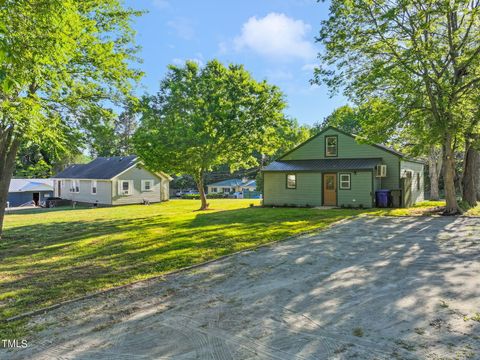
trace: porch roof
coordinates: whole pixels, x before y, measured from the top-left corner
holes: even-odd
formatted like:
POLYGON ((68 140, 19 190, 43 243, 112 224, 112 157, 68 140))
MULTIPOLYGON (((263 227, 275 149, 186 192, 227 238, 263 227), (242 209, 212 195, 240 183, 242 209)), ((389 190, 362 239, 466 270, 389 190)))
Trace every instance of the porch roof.
POLYGON ((274 161, 261 170, 268 172, 277 172, 300 171, 327 171, 350 170, 373 170, 375 166, 381 163, 382 159, 380 158, 358 158, 354 159, 323 159, 301 160, 288 160, 274 161))

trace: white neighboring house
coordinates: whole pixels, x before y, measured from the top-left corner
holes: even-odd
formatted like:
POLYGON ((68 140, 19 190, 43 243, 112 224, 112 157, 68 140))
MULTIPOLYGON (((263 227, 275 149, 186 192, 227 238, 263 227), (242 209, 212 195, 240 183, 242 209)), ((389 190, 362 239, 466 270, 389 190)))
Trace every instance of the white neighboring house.
POLYGON ((80 164, 72 165, 53 177, 54 181, 55 196, 82 203, 105 205, 113 205, 136 204, 147 202, 151 203, 169 200, 169 183, 173 178, 162 172, 153 172, 146 169, 136 156, 99 157, 87 164, 80 164))
POLYGON ((256 180, 250 180, 246 178, 239 179, 235 178, 233 179, 229 179, 213 183, 207 185, 207 190, 208 194, 214 194, 221 193, 230 194, 228 193, 242 192, 243 190, 254 191, 256 190, 256 180))

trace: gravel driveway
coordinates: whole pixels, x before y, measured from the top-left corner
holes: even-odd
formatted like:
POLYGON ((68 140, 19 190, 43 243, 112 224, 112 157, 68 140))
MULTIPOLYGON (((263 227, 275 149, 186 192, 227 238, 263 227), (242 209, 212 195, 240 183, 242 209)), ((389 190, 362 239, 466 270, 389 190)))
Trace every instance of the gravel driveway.
POLYGON ((44 329, 29 341, 29 347, 21 350, 0 350, 0 358, 17 359, 259 359, 464 359, 480 359, 480 218, 380 218, 366 217, 346 222, 319 233, 306 235, 254 251, 250 251, 160 280, 151 280, 131 287, 65 306, 32 319, 31 325, 42 325, 44 329))

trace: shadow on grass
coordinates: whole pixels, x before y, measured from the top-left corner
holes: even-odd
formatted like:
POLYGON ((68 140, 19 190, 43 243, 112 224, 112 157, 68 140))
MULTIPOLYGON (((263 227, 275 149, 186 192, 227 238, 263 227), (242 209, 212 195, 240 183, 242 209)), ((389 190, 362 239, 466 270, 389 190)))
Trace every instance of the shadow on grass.
POLYGON ((319 228, 346 217, 359 214, 357 210, 284 209, 252 207, 243 209, 194 213, 191 218, 179 219, 159 214, 137 218, 133 218, 60 221, 13 227, 6 230, 0 246, 0 272, 2 276, 0 284, 0 316, 4 318, 98 290, 157 275, 208 260, 237 251, 284 238, 299 232, 319 228))
MULTIPOLYGON (((300 358, 411 359, 441 357, 443 350, 455 355, 465 350, 464 357, 480 348, 479 323, 471 319, 463 329, 462 313, 456 306, 478 304, 477 278, 478 240, 470 233, 480 226, 479 220, 460 218, 407 218, 399 219, 371 217, 353 221, 322 234, 312 234, 275 246, 231 258, 196 272, 190 272, 170 278, 165 286, 149 284, 118 296, 103 296, 88 304, 91 317, 81 324, 58 321, 55 330, 61 332, 55 343, 44 348, 38 347, 35 354, 46 357, 50 354, 69 357, 74 349, 75 356, 101 359, 112 355, 156 357, 188 357, 211 358, 213 354, 230 354, 229 358, 300 358), (81 341, 83 348, 71 349, 72 341, 81 341), (107 345, 103 348, 96 346, 98 339, 107 345), (102 312, 107 303, 110 312, 102 312), (131 308, 133 316, 124 316, 131 308), (99 329, 91 336, 90 328, 99 329)), ((177 224, 172 239, 183 244, 185 249, 195 246, 205 251, 232 245, 222 243, 222 236, 229 229, 237 229, 232 241, 237 244, 255 237, 272 237, 275 224, 283 237, 286 226, 320 226, 328 221, 348 216, 349 212, 313 210, 301 213, 301 209, 242 209, 233 211, 200 214, 193 219, 177 224), (205 236, 194 242, 197 233, 205 236)), ((148 247, 139 252, 147 263, 154 254, 148 247)), ((58 311, 58 319, 73 309, 69 307, 58 311)), ((81 316, 83 309, 73 308, 77 316, 81 316)), ((163 246, 170 247, 165 237, 163 246)))

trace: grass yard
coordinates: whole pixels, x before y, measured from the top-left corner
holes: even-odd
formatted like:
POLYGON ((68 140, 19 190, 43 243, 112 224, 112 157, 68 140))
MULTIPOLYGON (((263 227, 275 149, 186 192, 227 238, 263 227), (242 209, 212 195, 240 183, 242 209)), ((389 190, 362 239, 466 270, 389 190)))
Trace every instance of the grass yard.
MULTIPOLYGON (((176 200, 149 206, 138 205, 93 209, 68 209, 36 210, 13 213, 6 216, 4 236, 0 243, 0 322, 6 318, 96 291, 147 278, 198 263, 237 251, 284 238, 301 232, 325 227, 331 223, 347 217, 358 215, 362 211, 345 209, 329 210, 290 208, 272 208, 250 207, 252 203, 258 205, 259 200, 210 200, 212 210, 198 212, 199 202, 192 200, 176 200)), ((0 325, 0 332, 11 331, 19 326, 10 328, 0 325)))
POLYGON ((4 319, 86 294, 158 275, 272 241, 281 239, 306 231, 323 228, 336 221, 361 214, 402 216, 407 215, 420 215, 444 203, 424 202, 411 209, 378 209, 364 210, 342 209, 274 208, 250 207, 251 203, 259 206, 259 200, 220 200, 210 200, 212 210, 198 212, 199 200, 177 200, 149 206, 138 205, 93 209, 69 209, 33 210, 11 213, 6 216, 4 236, 0 242, 0 334, 0 338, 13 338, 22 331, 23 322, 5 323, 4 319))

